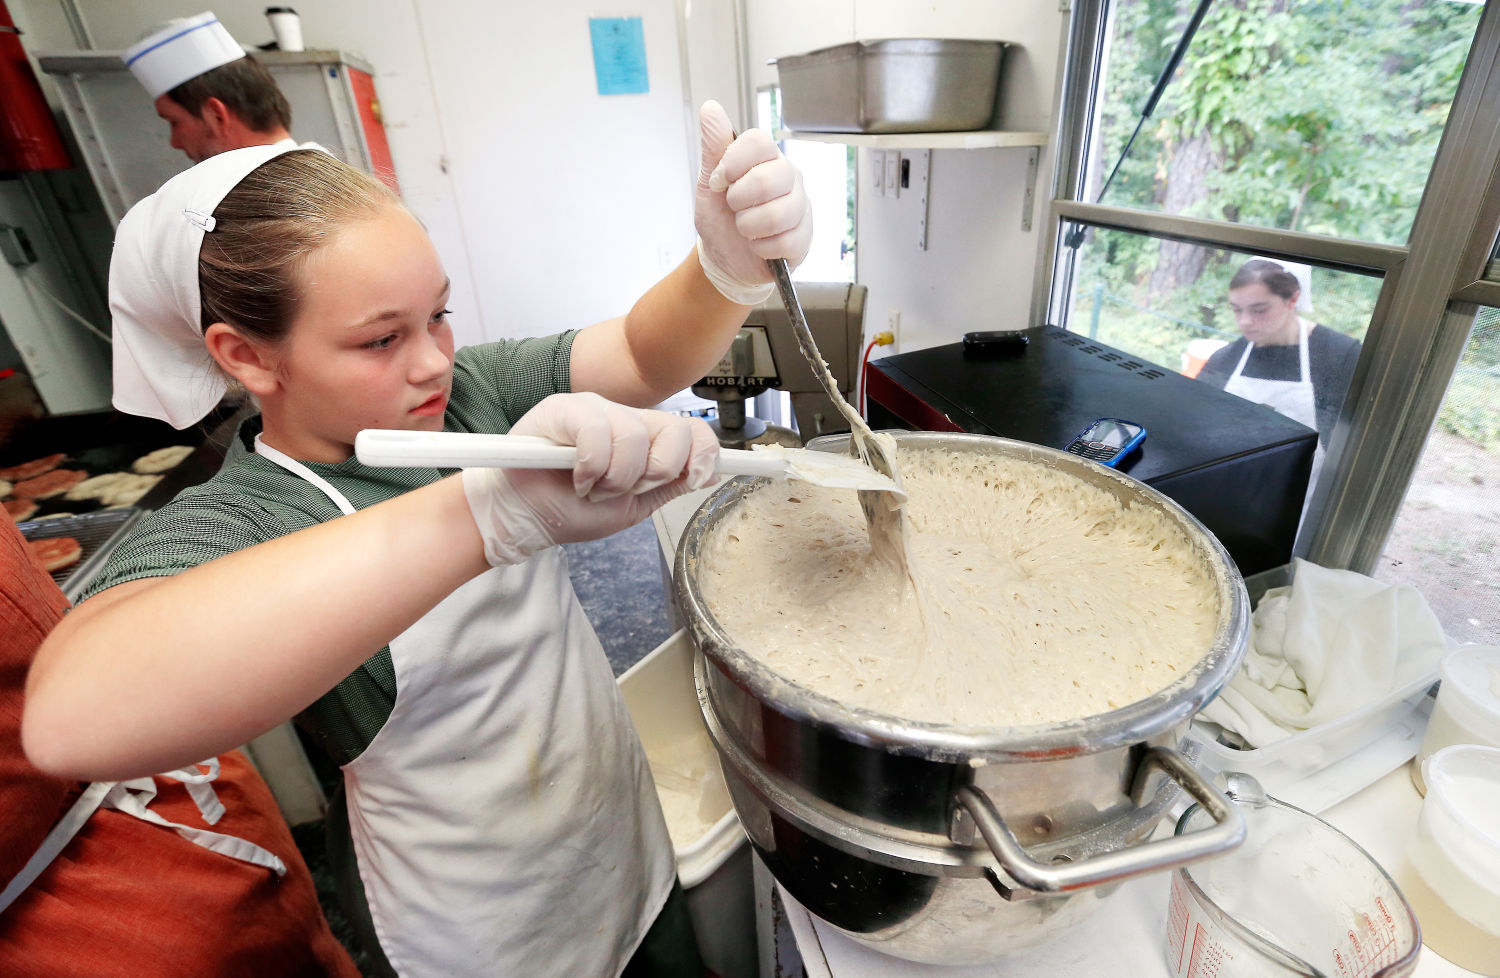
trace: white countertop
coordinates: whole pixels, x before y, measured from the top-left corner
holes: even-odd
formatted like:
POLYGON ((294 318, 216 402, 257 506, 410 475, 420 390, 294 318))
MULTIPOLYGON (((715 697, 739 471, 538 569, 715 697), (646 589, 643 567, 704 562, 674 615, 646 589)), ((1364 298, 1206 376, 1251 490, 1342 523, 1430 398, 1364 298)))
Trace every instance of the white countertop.
MULTIPOLYGON (((1138 978, 1168 978, 1162 947, 1170 875, 1162 873, 1125 883, 1093 917, 1055 943, 990 965, 957 967, 918 965, 872 951, 811 916, 782 890, 780 895, 810 978, 1005 978, 1098 978, 1105 975, 1138 978)), ((1394 877, 1400 880, 1408 832, 1415 823, 1421 800, 1410 779, 1409 765, 1403 765, 1320 816, 1363 846, 1394 877)), ((1464 978, 1478 975, 1448 962, 1429 948, 1422 949, 1414 978, 1464 978)))

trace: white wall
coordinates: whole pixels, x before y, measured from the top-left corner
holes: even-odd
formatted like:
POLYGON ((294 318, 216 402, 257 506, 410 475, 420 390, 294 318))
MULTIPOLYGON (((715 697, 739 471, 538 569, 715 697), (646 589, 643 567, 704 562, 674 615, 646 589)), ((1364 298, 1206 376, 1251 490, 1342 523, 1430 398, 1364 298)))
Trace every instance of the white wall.
MULTIPOLYGON (((454 281, 455 330, 461 342, 537 334, 622 314, 641 292, 689 253, 692 244, 691 187, 697 160, 689 161, 675 0, 551 0, 547 3, 496 3, 483 0, 304 0, 297 4, 307 45, 358 52, 371 63, 404 200, 425 223, 454 281), (590 16, 642 16, 651 92, 643 95, 598 96, 587 24, 590 16)), ((95 49, 124 49, 160 20, 213 9, 239 42, 253 46, 271 39, 260 0, 76 0, 95 49)), ((56 0, 8 0, 31 52, 75 48, 56 0)))
MULTIPOLYGON (((337 47, 360 53, 372 63, 403 195, 427 226, 455 282, 455 326, 462 341, 532 334, 615 316, 692 247, 691 185, 696 169, 693 102, 714 94, 737 116, 731 91, 737 24, 733 0, 555 0, 543 5, 477 0, 304 0, 298 5, 308 46, 337 47), (651 90, 647 95, 600 97, 594 88, 588 16, 643 16, 651 90), (687 23, 692 93, 687 99, 676 27, 679 16, 687 23)), ((1025 149, 934 152, 927 251, 917 248, 917 196, 889 199, 861 193, 858 210, 859 279, 870 288, 868 325, 882 327, 889 309, 901 310, 903 349, 950 342, 969 329, 1026 326, 1039 233, 1019 231, 1026 160, 1025 149)), ((1065 19, 1056 0, 817 0, 744 0, 750 80, 760 86, 776 80, 767 59, 855 39, 910 36, 1012 40, 1003 77, 1000 118, 1006 128, 1049 130, 1065 19)), ((76 0, 96 48, 124 48, 156 21, 212 7, 241 42, 257 45, 270 37, 259 0, 76 0)), ((57 0, 8 0, 32 50, 74 48, 57 0)), ((1042 227, 1052 154, 1043 150, 1034 227, 1042 227)), ((860 152, 861 187, 868 183, 869 152, 860 152)))
MULTIPOLYGON (((885 326, 890 309, 901 312, 901 351, 952 342, 969 330, 1027 327, 1030 299, 1050 183, 1051 151, 1042 149, 1032 232, 1020 231, 1027 157, 1025 148, 977 150, 939 150, 932 153, 927 251, 918 247, 920 203, 914 192, 893 200, 869 193, 871 152, 861 149, 857 219, 858 280, 870 289, 865 322, 868 336, 885 326)), ((1052 131, 1056 83, 1067 21, 1057 0, 927 0, 918 4, 907 0, 749 0, 750 64, 756 86, 776 84, 775 70, 765 60, 850 41, 905 37, 926 37, 1005 40, 1012 42, 1002 74, 999 121, 1005 129, 1052 131)))
POLYGON ((694 128, 692 153, 697 153, 697 109, 706 99, 715 99, 723 105, 737 130, 742 130, 754 124, 753 112, 747 117, 740 87, 742 64, 742 11, 745 0, 675 0, 684 29, 684 38, 691 95, 686 104, 694 128))

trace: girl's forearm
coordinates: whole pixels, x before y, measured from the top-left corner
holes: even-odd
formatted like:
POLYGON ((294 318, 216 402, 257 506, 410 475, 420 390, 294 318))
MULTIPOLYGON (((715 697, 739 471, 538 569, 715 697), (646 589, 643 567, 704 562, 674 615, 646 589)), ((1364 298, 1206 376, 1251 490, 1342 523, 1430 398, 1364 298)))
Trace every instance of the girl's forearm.
POLYGON ((88 780, 111 780, 170 769, 235 747, 301 711, 462 584, 487 569, 480 539, 456 476, 349 516, 226 556, 172 577, 125 584, 109 590, 71 612, 42 645, 28 679, 22 739, 29 759, 49 773, 88 780))

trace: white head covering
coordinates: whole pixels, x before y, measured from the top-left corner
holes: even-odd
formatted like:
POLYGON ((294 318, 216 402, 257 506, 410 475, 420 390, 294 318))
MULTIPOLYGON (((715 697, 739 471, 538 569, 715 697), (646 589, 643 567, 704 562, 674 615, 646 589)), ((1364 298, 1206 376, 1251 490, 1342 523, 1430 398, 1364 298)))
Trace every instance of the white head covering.
POLYGON ((118 226, 109 272, 109 300, 113 329, 113 403, 117 409, 132 414, 157 418, 182 429, 202 419, 223 397, 227 384, 203 342, 198 271, 199 251, 205 234, 214 228, 213 212, 230 190, 262 163, 295 149, 323 149, 314 143, 300 145, 289 138, 274 144, 236 149, 213 156, 168 180, 161 188, 132 207, 118 226))
POLYGON ((126 50, 122 59, 153 100, 186 81, 204 73, 245 56, 245 52, 210 11, 192 17, 175 20, 144 38, 126 50))
POLYGON ((1281 266, 1284 270, 1294 276, 1298 282, 1300 294, 1294 309, 1300 313, 1311 313, 1313 309, 1311 299, 1312 294, 1311 267, 1307 264, 1260 256, 1255 256, 1255 260, 1261 260, 1268 261, 1281 266))

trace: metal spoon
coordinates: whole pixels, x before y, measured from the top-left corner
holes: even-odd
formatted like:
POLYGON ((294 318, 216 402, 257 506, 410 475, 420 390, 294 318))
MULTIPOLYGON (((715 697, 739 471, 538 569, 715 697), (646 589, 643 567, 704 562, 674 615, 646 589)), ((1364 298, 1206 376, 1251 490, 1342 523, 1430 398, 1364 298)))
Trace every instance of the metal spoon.
MULTIPOLYGON (((851 426, 851 445, 860 458, 877 472, 890 478, 899 488, 900 482, 895 465, 883 446, 875 440, 868 425, 842 396, 828 367, 817 348, 793 284, 786 259, 770 259, 766 262, 771 269, 784 306, 787 312, 801 353, 808 362, 824 391, 851 426)), ((905 573, 906 569, 904 517, 901 500, 888 492, 860 491, 858 495, 870 534, 872 551, 879 557, 893 562, 905 573)))
MULTIPOLYGON (((889 478, 900 488, 899 474, 893 460, 875 440, 869 427, 842 395, 815 343, 793 284, 788 264, 784 258, 767 259, 800 350, 830 400, 851 425, 851 447, 862 460, 877 472, 889 478)), ((903 511, 904 491, 898 501, 891 493, 860 491, 858 495, 871 540, 871 548, 876 557, 896 565, 904 575, 910 576, 906 559, 904 515, 903 511)))

